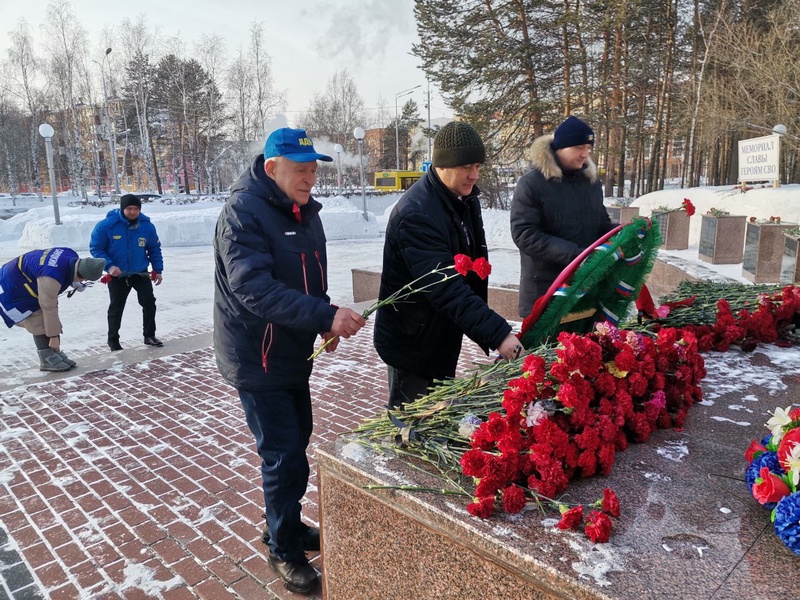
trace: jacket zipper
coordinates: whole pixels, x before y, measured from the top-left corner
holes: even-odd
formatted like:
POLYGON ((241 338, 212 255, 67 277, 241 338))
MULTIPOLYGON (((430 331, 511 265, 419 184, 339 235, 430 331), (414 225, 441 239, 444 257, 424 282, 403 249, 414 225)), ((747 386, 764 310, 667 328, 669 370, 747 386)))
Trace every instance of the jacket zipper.
POLYGON ((320 274, 321 279, 322 291, 325 292, 325 274, 321 262, 320 253, 316 249, 314 253, 318 263, 320 274))
POLYGON ((306 266, 306 253, 301 253, 302 268, 305 290, 306 294, 309 294, 306 266))
POLYGON ((270 323, 266 326, 262 342, 262 366, 265 373, 268 372, 268 353, 271 347, 272 343, 272 324, 270 323))

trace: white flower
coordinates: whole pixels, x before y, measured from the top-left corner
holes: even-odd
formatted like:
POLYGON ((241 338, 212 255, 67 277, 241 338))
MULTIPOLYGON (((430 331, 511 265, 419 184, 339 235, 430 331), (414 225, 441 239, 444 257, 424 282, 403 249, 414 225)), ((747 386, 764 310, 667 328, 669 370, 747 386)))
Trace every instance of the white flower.
POLYGON ((478 427, 482 423, 481 419, 469 411, 459 422, 459 429, 458 431, 459 435, 465 438, 470 439, 478 427))
POLYGON ((778 444, 783 437, 783 428, 793 421, 789 415, 790 409, 776 408, 772 418, 768 419, 767 426, 771 431, 773 438, 772 440, 774 444, 778 444))
POLYGON ((795 443, 792 448, 786 456, 784 465, 787 469, 787 471, 791 478, 792 482, 795 487, 800 483, 800 443, 795 443))
POLYGON ((541 420, 547 416, 547 413, 545 409, 540 403, 534 401, 529 404, 527 410, 526 424, 528 427, 532 427, 538 424, 541 420))

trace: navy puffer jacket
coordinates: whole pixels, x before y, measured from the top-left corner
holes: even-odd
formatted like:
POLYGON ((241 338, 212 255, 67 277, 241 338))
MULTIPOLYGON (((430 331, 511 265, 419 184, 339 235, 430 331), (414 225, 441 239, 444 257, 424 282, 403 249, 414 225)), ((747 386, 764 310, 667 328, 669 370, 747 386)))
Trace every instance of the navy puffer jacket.
POLYGON ((327 275, 326 240, 319 214, 322 205, 312 198, 296 214, 295 206, 265 174, 263 156, 258 156, 232 188, 232 192, 218 219, 214 242, 215 266, 214 345, 217 363, 222 376, 236 388, 253 390, 265 385, 283 385, 306 381, 311 373, 312 362, 306 359, 312 354, 316 335, 330 330, 337 309, 330 305, 327 293, 327 275))
MULTIPOLYGON (((486 305, 488 282, 471 273, 466 277, 458 277, 432 285, 427 291, 414 294, 407 301, 378 309, 374 337, 376 349, 386 364, 420 376, 443 379, 454 375, 464 333, 486 351, 497 348, 511 331, 511 325, 486 305)), ((474 259, 488 255, 477 190, 470 197, 460 200, 453 196, 436 175, 435 170, 431 170, 403 195, 392 212, 387 226, 379 298, 384 299, 407 284, 441 266, 453 265, 455 254, 465 254, 474 259), (469 243, 465 232, 465 227, 470 234, 469 243)))

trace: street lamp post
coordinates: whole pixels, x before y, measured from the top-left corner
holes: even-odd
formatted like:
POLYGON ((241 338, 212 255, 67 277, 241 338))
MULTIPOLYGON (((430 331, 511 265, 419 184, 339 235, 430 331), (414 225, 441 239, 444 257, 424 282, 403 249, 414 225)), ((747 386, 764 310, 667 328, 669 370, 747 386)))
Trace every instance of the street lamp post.
POLYGON ((56 180, 54 166, 52 138, 54 134, 54 130, 52 126, 46 123, 39 125, 39 133, 44 138, 46 147, 46 154, 48 166, 55 222, 56 226, 61 224, 57 199, 56 180))
POLYGON ((421 87, 421 84, 395 94, 395 107, 396 117, 395 121, 396 137, 396 170, 399 172, 400 168, 399 151, 400 153, 399 144, 399 126, 398 103, 399 98, 410 94, 416 89, 421 87))
POLYGON ((365 175, 363 157, 363 142, 365 135, 365 130, 359 126, 354 129, 353 134, 358 143, 360 168, 360 175, 362 191, 362 216, 368 221, 368 216, 366 208, 366 200, 365 175))
POLYGON ((341 153, 343 149, 342 145, 337 143, 334 147, 334 151, 336 152, 337 156, 337 177, 338 193, 341 197, 342 193, 342 181, 341 158, 341 153))
POLYGON ((114 136, 112 132, 110 114, 105 76, 105 61, 112 50, 109 46, 106 50, 101 64, 100 62, 105 106, 107 133, 111 156, 111 167, 113 171, 115 190, 116 195, 120 193, 119 177, 117 168, 116 147, 114 136))

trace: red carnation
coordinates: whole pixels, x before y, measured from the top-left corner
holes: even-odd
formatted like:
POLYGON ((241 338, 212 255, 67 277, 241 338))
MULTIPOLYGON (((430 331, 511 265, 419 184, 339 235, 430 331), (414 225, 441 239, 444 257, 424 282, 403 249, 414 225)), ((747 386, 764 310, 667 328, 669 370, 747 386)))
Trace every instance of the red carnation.
POLYGON ((474 516, 481 518, 487 518, 491 516, 494 511, 494 496, 488 496, 490 497, 478 498, 477 497, 475 502, 469 504, 467 507, 468 512, 474 516))
POLYGON ((560 520, 555 526, 557 528, 563 530, 570 530, 577 529, 583 522, 583 505, 580 505, 568 510, 562 514, 560 520))
POLYGON ((505 511, 511 514, 515 514, 520 512, 525 507, 526 503, 525 492, 520 486, 513 485, 503 489, 503 504, 505 511))
POLYGON ((486 463, 486 459, 487 455, 481 450, 473 449, 464 453, 460 461, 460 462, 464 475, 474 477, 483 477, 485 474, 484 470, 486 463))
POLYGON ((684 198, 682 203, 682 207, 685 211, 688 216, 695 215, 696 209, 692 202, 688 198, 684 198))
POLYGON ((610 518, 605 513, 595 510, 589 514, 584 531, 591 541, 595 543, 606 543, 610 538, 612 524, 610 518))
POLYGON ((472 268, 477 275, 481 279, 485 279, 488 277, 492 270, 490 263, 484 257, 478 257, 472 264, 472 268))
POLYGON ((620 517, 620 506, 618 498, 614 491, 609 488, 605 488, 603 491, 602 510, 612 516, 616 517, 620 517))
POLYGON ((455 256, 455 270, 462 275, 466 276, 473 268, 473 264, 472 259, 468 256, 463 254, 459 254, 455 256))
POLYGON ((543 357, 533 354, 529 354, 523 362, 522 371, 530 373, 530 378, 537 383, 543 382, 545 378, 547 370, 546 367, 546 363, 543 357))

